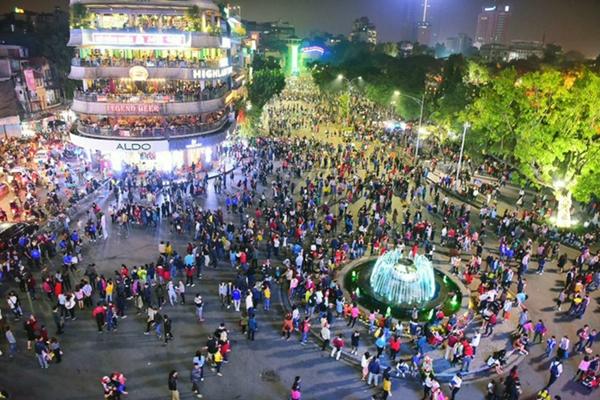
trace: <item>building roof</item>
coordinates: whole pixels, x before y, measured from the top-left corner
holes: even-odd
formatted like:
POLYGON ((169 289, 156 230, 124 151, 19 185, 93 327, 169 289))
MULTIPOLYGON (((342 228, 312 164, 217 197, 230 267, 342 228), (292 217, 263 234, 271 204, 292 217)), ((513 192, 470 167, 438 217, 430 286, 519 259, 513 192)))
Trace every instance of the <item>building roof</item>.
POLYGON ((86 5, 102 5, 106 6, 110 5, 119 6, 124 6, 128 5, 137 6, 141 8, 145 8, 149 6, 153 6, 186 7, 197 6, 201 9, 208 9, 218 11, 219 7, 211 0, 149 0, 141 2, 138 0, 70 0, 70 6, 79 3, 86 5))

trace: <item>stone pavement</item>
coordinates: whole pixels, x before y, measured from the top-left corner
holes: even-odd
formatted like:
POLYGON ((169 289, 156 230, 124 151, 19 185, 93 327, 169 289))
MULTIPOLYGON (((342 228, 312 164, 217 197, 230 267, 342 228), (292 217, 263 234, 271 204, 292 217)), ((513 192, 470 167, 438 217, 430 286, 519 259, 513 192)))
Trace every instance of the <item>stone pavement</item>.
MULTIPOLYGON (((197 291, 205 298, 205 322, 200 325, 195 324, 193 304, 162 309, 172 317, 175 340, 165 347, 152 336, 143 336, 144 317, 130 314, 128 319, 122 320, 116 333, 97 334, 89 309, 79 314, 79 320, 68 322, 66 333, 60 338, 65 352, 64 363, 41 372, 33 355, 26 353, 21 324, 14 324, 20 352, 12 362, 6 356, 0 357, 0 386, 9 389, 16 398, 63 399, 99 398, 101 391, 99 380, 101 376, 114 370, 119 370, 128 376, 129 399, 167 399, 166 379, 169 369, 179 369, 182 398, 191 398, 188 382, 188 373, 194 351, 204 345, 207 335, 224 321, 232 332, 238 329, 239 316, 234 311, 221 309, 217 296, 217 286, 219 282, 233 279, 234 274, 225 262, 216 270, 206 272, 202 281, 188 292, 189 304, 197 291)), ((276 306, 283 300, 274 298, 271 312, 258 311, 259 330, 255 342, 249 342, 237 332, 231 335, 233 347, 230 360, 223 368, 223 378, 207 371, 205 381, 201 389, 207 398, 285 399, 295 374, 302 376, 304 399, 367 399, 373 394, 359 380, 359 371, 351 364, 333 360, 314 346, 300 346, 297 341, 282 341, 279 337, 283 311, 276 306)), ((99 272, 110 273, 124 263, 130 267, 155 260, 159 240, 171 240, 177 250, 182 251, 188 238, 175 237, 162 225, 157 232, 133 230, 127 239, 122 239, 112 233, 107 241, 90 245, 82 264, 93 261, 97 264, 99 272)), ((559 277, 552 263, 543 276, 531 276, 528 291, 530 298, 527 303, 532 319, 543 318, 552 333, 559 337, 565 333, 574 338, 574 332, 583 322, 571 323, 553 311, 551 301, 556 295, 556 282, 559 277)), ((531 353, 519 367, 525 395, 529 396, 543 386, 547 378, 547 361, 539 358, 543 346, 534 345, 531 353)), ((571 381, 577 359, 565 364, 565 372, 552 389, 567 399, 583 398, 585 392, 581 386, 571 381)), ((394 397, 416 398, 421 391, 420 384, 412 380, 400 380, 393 383, 394 397)), ((478 399, 484 397, 486 380, 463 386, 457 398, 478 399)), ((45 301, 34 301, 33 308, 24 300, 25 309, 39 314, 49 328, 53 325, 49 313, 49 304, 45 301)), ((223 199, 213 193, 211 184, 205 207, 217 207, 223 199)), ((585 320, 593 326, 599 327, 597 310, 590 307, 585 320)), ((439 264, 448 263, 441 254, 439 264)), ((6 292, 6 285, 0 285, 0 292, 6 292)))

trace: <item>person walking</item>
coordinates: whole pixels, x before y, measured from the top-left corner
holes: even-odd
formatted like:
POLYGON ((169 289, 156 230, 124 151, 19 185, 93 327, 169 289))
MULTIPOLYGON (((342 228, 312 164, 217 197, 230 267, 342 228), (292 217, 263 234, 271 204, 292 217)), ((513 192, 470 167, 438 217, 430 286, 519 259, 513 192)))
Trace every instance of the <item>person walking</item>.
POLYGON ((169 318, 167 314, 164 314, 163 318, 164 338, 164 342, 165 346, 168 342, 168 341, 173 339, 172 328, 172 322, 170 318, 169 318))
POLYGON ((378 380, 380 372, 380 363, 378 357, 379 356, 374 356, 370 361, 368 367, 368 371, 369 371, 367 383, 370 386, 373 382, 374 386, 378 386, 378 380))
POLYGON ((177 385, 178 374, 176 370, 171 370, 168 377, 168 388, 171 394, 171 400, 180 400, 180 397, 177 385))
POLYGON ((249 340, 254 341, 255 339, 255 334, 258 328, 258 326, 254 312, 250 317, 248 321, 248 331, 247 336, 249 340))
POLYGON ((202 368, 199 363, 194 363, 194 365, 192 369, 190 378, 192 383, 192 390, 194 394, 195 394, 197 398, 202 398, 203 396, 199 392, 199 387, 202 380, 203 374, 202 368))
POLYGON ((325 351, 329 345, 331 337, 331 333, 329 328, 329 324, 325 321, 321 330, 321 337, 323 341, 321 349, 323 351, 325 351))
POLYGON ((199 293, 195 296, 194 301, 196 312, 197 322, 199 323, 204 321, 203 314, 203 309, 204 303, 201 295, 199 293))
POLYGON ((49 352, 48 348, 43 338, 39 337, 36 341, 34 346, 34 350, 40 366, 43 370, 44 369, 48 368, 48 364, 49 352))
POLYGON ((289 340, 292 332, 294 328, 293 329, 293 324, 292 315, 289 313, 287 313, 284 319, 284 321, 282 325, 282 332, 281 339, 286 338, 286 340, 289 340))
POLYGON ((450 383, 451 393, 451 400, 455 400, 456 395, 459 391, 461 387, 462 383, 462 376, 460 372, 457 372, 452 379, 450 383))
POLYGON ((17 350, 17 343, 14 335, 9 326, 5 326, 5 337, 9 345, 9 358, 13 358, 17 350))
POLYGON ((551 363, 549 368, 550 372, 550 377, 545 389, 548 389, 559 377, 562 374, 563 370, 563 365, 561 359, 557 356, 551 363))
POLYGON ((393 395, 391 390, 392 386, 391 379, 391 367, 386 368, 386 369, 383 374, 382 391, 381 400, 386 400, 393 395))
POLYGON ((296 376, 293 383, 291 388, 290 399, 293 400, 301 400, 301 388, 300 386, 301 380, 300 376, 296 376))
POLYGON ((351 336, 351 354, 356 355, 358 354, 358 350, 360 338, 360 333, 358 330, 354 330, 354 331, 351 336))

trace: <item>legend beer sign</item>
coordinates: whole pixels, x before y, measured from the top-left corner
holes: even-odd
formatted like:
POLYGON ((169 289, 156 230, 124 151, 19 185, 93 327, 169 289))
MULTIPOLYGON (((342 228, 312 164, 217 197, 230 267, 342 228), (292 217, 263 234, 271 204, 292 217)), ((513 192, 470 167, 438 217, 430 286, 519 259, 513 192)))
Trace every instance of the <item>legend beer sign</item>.
POLYGON ((151 33, 127 33, 93 32, 90 37, 84 34, 83 45, 96 45, 120 47, 142 47, 146 46, 161 47, 185 47, 190 45, 190 38, 189 34, 173 34, 151 33))
POLYGON ((160 114, 162 110, 160 103, 106 103, 106 114, 131 115, 145 115, 160 114))

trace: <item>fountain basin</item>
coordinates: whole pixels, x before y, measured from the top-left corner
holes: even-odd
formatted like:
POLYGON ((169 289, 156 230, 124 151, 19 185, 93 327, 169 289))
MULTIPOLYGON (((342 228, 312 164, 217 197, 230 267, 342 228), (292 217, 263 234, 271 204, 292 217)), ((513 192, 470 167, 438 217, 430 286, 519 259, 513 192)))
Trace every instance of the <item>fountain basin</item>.
POLYGON ((418 309, 419 321, 429 321, 433 315, 434 309, 439 306, 446 315, 450 315, 460 310, 463 306, 463 300, 467 300, 462 291, 461 284, 455 281, 437 268, 432 267, 432 279, 431 286, 433 293, 430 298, 424 298, 420 300, 407 298, 403 300, 389 295, 390 290, 382 291, 372 284, 372 278, 378 260, 377 256, 369 259, 362 259, 348 264, 342 271, 341 281, 345 290, 349 293, 357 293, 357 300, 360 306, 368 311, 378 309, 383 314, 389 311, 390 315, 400 320, 410 320, 413 307, 418 309))

